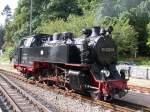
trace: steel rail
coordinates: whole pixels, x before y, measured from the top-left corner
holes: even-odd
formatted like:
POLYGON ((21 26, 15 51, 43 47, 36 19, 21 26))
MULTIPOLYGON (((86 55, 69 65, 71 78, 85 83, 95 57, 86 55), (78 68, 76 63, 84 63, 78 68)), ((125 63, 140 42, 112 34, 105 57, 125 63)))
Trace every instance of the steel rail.
POLYGON ((6 98, 8 103, 10 104, 8 105, 11 105, 12 110, 15 112, 22 112, 18 105, 16 104, 7 92, 2 86, 0 83, 0 89, 2 95, 4 95, 2 96, 6 98))
MULTIPOLYGON (((22 89, 16 85, 5 76, 1 74, 0 73, 0 77, 4 79, 8 84, 9 82, 10 87, 11 86, 25 98, 32 104, 36 107, 37 107, 40 112, 50 112, 50 110, 49 110, 43 105, 36 100, 31 96, 28 94, 22 89)), ((18 112, 22 112, 23 110, 18 106, 20 105, 17 105, 13 99, 12 97, 11 99, 11 94, 10 96, 8 91, 7 93, 7 91, 1 84, 0 89, 7 99, 9 103, 10 102, 14 110, 14 111, 18 112)))

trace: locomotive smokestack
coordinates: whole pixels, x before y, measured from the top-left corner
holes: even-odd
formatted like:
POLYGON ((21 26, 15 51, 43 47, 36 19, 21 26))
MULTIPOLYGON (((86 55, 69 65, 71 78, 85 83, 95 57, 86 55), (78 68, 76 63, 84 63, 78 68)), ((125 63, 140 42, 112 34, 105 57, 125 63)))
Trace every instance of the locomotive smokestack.
POLYGON ((99 36, 100 34, 100 27, 94 27, 93 26, 92 31, 91 37, 99 36))
POLYGON ((53 36, 53 40, 62 40, 63 38, 63 34, 61 33, 54 33, 53 36))
POLYGON ((111 27, 110 25, 109 27, 105 29, 106 33, 106 35, 108 35, 112 33, 113 29, 112 25, 111 27))
POLYGON ((87 29, 82 29, 82 34, 83 34, 87 37, 88 37, 92 34, 92 30, 90 29, 89 29, 85 28, 87 29))

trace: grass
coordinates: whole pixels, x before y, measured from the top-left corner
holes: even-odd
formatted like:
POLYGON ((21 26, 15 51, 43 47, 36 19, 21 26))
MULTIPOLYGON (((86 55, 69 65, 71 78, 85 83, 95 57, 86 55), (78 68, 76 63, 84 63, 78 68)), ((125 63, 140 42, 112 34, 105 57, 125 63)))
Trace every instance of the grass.
POLYGON ((9 58, 8 54, 4 54, 0 56, 0 63, 9 63, 9 58))
POLYGON ((150 65, 150 57, 139 57, 141 58, 134 60, 136 61, 138 65, 150 65))

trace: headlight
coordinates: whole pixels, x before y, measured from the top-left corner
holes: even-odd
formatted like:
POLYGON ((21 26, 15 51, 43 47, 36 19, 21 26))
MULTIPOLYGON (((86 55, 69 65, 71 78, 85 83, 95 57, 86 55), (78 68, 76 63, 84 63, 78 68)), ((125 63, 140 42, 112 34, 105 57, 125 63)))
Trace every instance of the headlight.
POLYGON ((102 74, 103 74, 107 77, 111 76, 110 75, 110 72, 107 70, 104 69, 99 72, 102 74))

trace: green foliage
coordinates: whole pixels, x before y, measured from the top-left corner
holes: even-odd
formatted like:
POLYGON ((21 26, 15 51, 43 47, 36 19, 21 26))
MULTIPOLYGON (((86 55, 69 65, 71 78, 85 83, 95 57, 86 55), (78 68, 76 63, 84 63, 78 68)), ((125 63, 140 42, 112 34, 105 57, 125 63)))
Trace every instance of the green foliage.
POLYGON ((4 54, 0 56, 0 62, 2 63, 3 62, 7 62, 8 64, 9 60, 9 56, 6 54, 4 54))
POLYGON ((124 17, 129 19, 129 24, 133 27, 136 32, 138 32, 138 39, 137 37, 138 43, 136 43, 138 46, 138 54, 142 56, 143 55, 150 55, 150 50, 147 46, 146 44, 147 42, 147 35, 146 28, 147 24, 150 22, 150 7, 149 9, 150 4, 150 0, 103 0, 103 2, 101 3, 99 8, 97 9, 95 17, 97 21, 98 20, 103 17, 114 17, 121 18, 119 17, 123 15, 126 16, 124 17))
POLYGON ((109 16, 111 17, 115 17, 119 16, 122 12, 127 11, 129 11, 133 8, 135 8, 142 2, 146 0, 103 0, 97 9, 97 11, 96 11, 99 15, 101 17, 109 16))
POLYGON ((135 52, 137 52, 137 33, 134 29, 133 26, 129 25, 129 19, 122 20, 124 19, 120 18, 119 18, 118 22, 114 25, 114 28, 113 37, 115 40, 118 46, 118 51, 121 56, 134 56, 135 52))
POLYGON ((148 41, 147 39, 147 44, 150 48, 150 22, 147 26, 147 31, 148 39, 147 37, 148 41))
POLYGON ((0 27, 0 48, 1 50, 4 40, 3 41, 4 38, 4 29, 1 25, 0 27))
POLYGON ((0 55, 0 62, 5 62, 3 63, 7 62, 6 63, 10 62, 9 58, 10 54, 14 49, 14 47, 7 47, 5 50, 4 54, 2 55, 0 55))
POLYGON ((127 15, 127 13, 122 14, 119 18, 113 17, 105 17, 98 22, 96 23, 98 24, 105 27, 112 26, 114 27, 114 30, 112 36, 117 44, 118 46, 118 51, 119 55, 124 56, 133 56, 138 49, 137 43, 138 43, 137 39, 138 35, 139 34, 135 31, 133 26, 129 24, 129 19, 127 15))
POLYGON ((13 27, 11 23, 9 22, 5 27, 5 34, 4 39, 5 43, 3 44, 3 48, 12 47, 14 46, 14 43, 12 39, 13 33, 12 28, 13 30, 13 27))
POLYGON ((149 9, 150 1, 148 0, 144 0, 146 1, 143 1, 139 4, 137 8, 131 10, 131 15, 130 22, 133 26, 134 25, 135 30, 138 32, 138 45, 139 55, 142 56, 146 55, 150 55, 150 50, 147 46, 146 44, 147 42, 147 36, 146 27, 147 25, 150 21, 150 7, 149 9))
MULTIPOLYGON (((62 19, 67 20, 67 17, 71 14, 78 15, 82 15, 83 13, 81 9, 74 0, 47 0, 43 1, 39 0, 33 0, 33 8, 32 12, 33 16, 32 17, 32 25, 33 33, 35 33, 38 31, 35 29, 39 29, 40 24, 47 21, 48 22, 49 20, 62 19)), ((10 46, 9 43, 13 43, 17 44, 21 37, 23 37, 29 35, 29 24, 30 0, 29 1, 25 0, 20 0, 14 14, 13 20, 10 24, 6 26, 5 42, 4 49, 6 46, 10 46), (14 30, 11 31, 9 30, 10 28, 14 30), (9 32, 10 34, 6 33, 9 32), (9 41, 10 40, 12 41, 9 41)))
POLYGON ((62 19, 67 20, 67 18, 70 14, 81 15, 82 15, 82 11, 81 8, 79 8, 76 2, 74 1, 76 0, 46 0, 43 6, 43 7, 45 10, 45 14, 47 14, 49 19, 64 18, 62 19))
POLYGON ((4 44, 2 43, 2 44, 1 47, 3 45, 3 47, 10 46, 14 45, 13 44, 12 39, 11 37, 13 32, 12 31, 12 25, 10 21, 12 16, 11 13, 11 8, 7 5, 6 5, 3 10, 2 13, 3 16, 5 16, 5 27, 3 31, 1 32, 2 34, 1 33, 2 38, 1 36, 2 40, 2 42, 3 42, 4 39, 5 43, 4 44), (4 31, 4 35, 3 33, 4 31))
POLYGON ((68 17, 68 21, 66 23, 63 19, 59 19, 54 21, 50 21, 42 24, 37 30, 37 32, 44 33, 52 34, 56 32, 63 32, 67 31, 75 33, 76 37, 77 36, 81 35, 81 30, 86 27, 90 27, 93 26, 93 17, 92 15, 84 16, 75 16, 71 15, 68 17))
POLYGON ((5 16, 5 24, 7 24, 10 20, 12 15, 11 12, 11 7, 10 9, 9 5, 6 5, 3 10, 2 13, 3 16, 5 16))
POLYGON ((91 9, 91 11, 97 7, 102 1, 103 0, 76 0, 81 8, 85 11, 88 11, 86 10, 90 11, 91 9))

